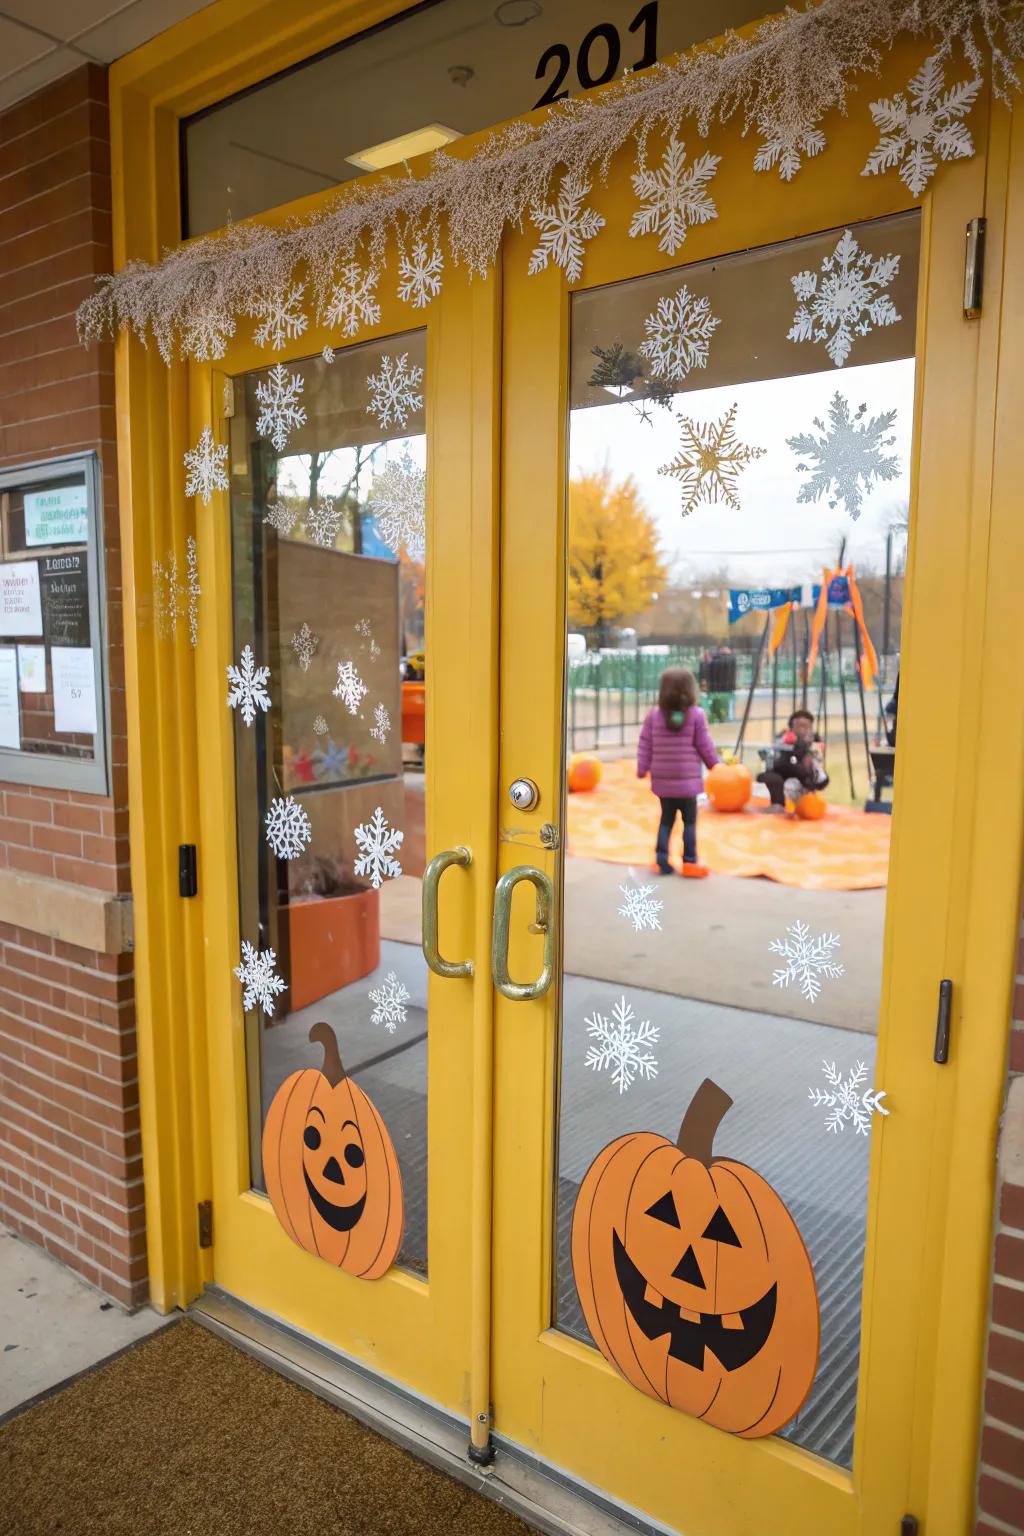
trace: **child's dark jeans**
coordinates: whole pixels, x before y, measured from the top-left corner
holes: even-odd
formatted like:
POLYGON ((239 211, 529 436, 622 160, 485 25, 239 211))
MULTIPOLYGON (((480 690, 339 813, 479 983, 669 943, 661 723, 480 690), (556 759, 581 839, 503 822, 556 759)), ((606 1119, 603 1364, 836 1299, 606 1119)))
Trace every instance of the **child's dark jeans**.
POLYGON ((661 815, 657 838, 657 862, 660 869, 668 871, 671 867, 668 854, 670 838, 677 814, 681 814, 683 825, 683 863, 693 864, 697 863, 697 841, 696 834, 697 812, 697 799, 693 796, 681 797, 660 797, 661 815))

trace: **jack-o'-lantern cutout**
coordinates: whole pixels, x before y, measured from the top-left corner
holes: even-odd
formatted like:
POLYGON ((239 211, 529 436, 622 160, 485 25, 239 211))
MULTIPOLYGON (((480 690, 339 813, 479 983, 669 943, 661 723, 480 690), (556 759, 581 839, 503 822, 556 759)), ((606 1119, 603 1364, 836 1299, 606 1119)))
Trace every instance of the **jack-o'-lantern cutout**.
POLYGON ((676 1143, 648 1131, 621 1136, 602 1150, 586 1174, 575 1206, 572 1235, 573 1271, 586 1320, 597 1347, 635 1388, 725 1430, 750 1439, 770 1434, 789 1422, 805 1399, 816 1373, 819 1339, 818 1302, 812 1266, 799 1231, 776 1191, 751 1167, 712 1155, 714 1134, 733 1100, 712 1081, 704 1080, 685 1114, 676 1143))
POLYGON ((298 1245, 351 1274, 366 1279, 379 1279, 394 1262, 401 1244, 404 1216, 401 1176, 392 1140, 373 1102, 344 1072, 334 1031, 325 1023, 315 1024, 308 1038, 324 1047, 323 1067, 299 1070, 288 1077, 273 1098, 265 1121, 262 1144, 264 1178, 274 1212, 287 1233, 298 1245))

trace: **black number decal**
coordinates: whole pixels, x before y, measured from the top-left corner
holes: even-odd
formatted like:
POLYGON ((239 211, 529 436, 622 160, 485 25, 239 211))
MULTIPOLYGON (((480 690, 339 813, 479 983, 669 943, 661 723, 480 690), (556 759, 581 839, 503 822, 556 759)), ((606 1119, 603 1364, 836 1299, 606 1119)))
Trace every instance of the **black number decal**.
POLYGON ((608 23, 595 25, 586 35, 580 45, 577 56, 577 73, 580 84, 586 89, 601 85, 611 80, 617 71, 620 55, 620 42, 618 33, 615 27, 608 23), (600 74, 592 75, 590 65, 590 55, 592 46, 597 39, 603 39, 607 48, 607 59, 603 70, 600 74))
POLYGON ((543 79, 550 60, 557 60, 558 66, 554 77, 541 97, 535 104, 535 108, 550 104, 568 96, 568 90, 558 90, 568 72, 571 60, 568 47, 562 43, 555 43, 546 50, 539 61, 535 74, 535 79, 543 79))
POLYGON ((641 57, 631 68, 638 70, 648 68, 657 61, 657 15, 658 7, 657 0, 650 0, 636 15, 628 28, 631 34, 643 28, 643 51, 641 57))

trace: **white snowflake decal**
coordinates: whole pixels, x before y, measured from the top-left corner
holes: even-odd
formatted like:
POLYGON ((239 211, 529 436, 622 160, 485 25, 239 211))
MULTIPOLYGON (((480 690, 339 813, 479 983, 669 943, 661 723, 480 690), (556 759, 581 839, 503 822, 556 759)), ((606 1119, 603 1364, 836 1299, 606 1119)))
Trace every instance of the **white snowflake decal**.
POLYGON ((919 196, 933 175, 939 162, 972 157, 974 146, 969 129, 959 119, 967 117, 983 84, 979 77, 957 83, 946 90, 944 70, 939 54, 934 54, 926 60, 908 86, 909 99, 900 91, 892 99, 881 99, 868 105, 872 118, 882 137, 869 157, 861 174, 878 174, 898 166, 900 178, 914 197, 919 196))
POLYGON ((557 201, 553 204, 537 204, 530 208, 530 218, 540 233, 540 243, 531 253, 527 272, 534 274, 546 268, 550 261, 563 269, 569 282, 576 282, 581 276, 585 242, 593 238, 606 223, 604 217, 583 206, 583 200, 591 190, 590 184, 571 174, 561 177, 557 201))
POLYGON ((213 491, 229 489, 229 481, 224 468, 228 458, 228 446, 216 444, 209 426, 204 426, 195 449, 185 451, 184 464, 187 471, 185 490, 186 497, 199 497, 205 504, 209 504, 213 491))
POLYGON ((647 1047, 657 1043, 660 1037, 660 1029, 646 1020, 638 1023, 631 1004, 623 997, 614 1005, 611 1020, 595 1009, 592 1017, 586 1018, 587 1034, 597 1042, 588 1046, 584 1065, 599 1072, 611 1067, 613 1084, 618 1087, 620 1095, 627 1090, 638 1076, 649 1081, 657 1075, 657 1061, 647 1047))
POLYGON ((326 719, 323 714, 317 714, 314 718, 312 727, 315 735, 324 736, 328 734, 329 727, 326 719))
POLYGON ((408 366, 408 353, 403 353, 396 360, 386 354, 381 356, 379 372, 367 376, 367 387, 370 394, 370 403, 365 410, 375 416, 380 428, 385 429, 392 425, 404 428, 410 415, 423 407, 423 393, 418 387, 422 384, 424 369, 419 365, 408 366))
POLYGON ((423 234, 418 232, 412 243, 411 252, 402 251, 399 260, 399 274, 398 293, 400 298, 414 307, 423 308, 440 293, 442 286, 443 256, 439 246, 429 246, 423 234))
POLYGON ((239 668, 232 665, 227 666, 227 677, 231 686, 227 699, 228 705, 233 709, 239 706, 242 719, 248 728, 253 724, 258 709, 264 712, 270 709, 271 699, 265 687, 270 677, 269 665, 256 668, 252 648, 247 643, 241 655, 239 668))
POLYGON ((840 945, 840 936, 833 932, 824 933, 812 938, 809 925, 799 920, 787 927, 787 938, 770 941, 769 950, 783 958, 787 964, 773 972, 772 985, 784 988, 797 983, 804 998, 811 1003, 815 1003, 822 989, 822 979, 839 979, 845 974, 844 965, 834 962, 833 955, 840 945))
POLYGON ((366 506, 373 514, 381 540, 397 555, 404 545, 411 559, 422 559, 425 549, 425 522, 426 472, 417 467, 406 448, 399 456, 388 461, 383 471, 373 479, 366 506))
POLYGON ((194 649, 198 644, 199 598, 202 596, 198 573, 198 559, 196 539, 190 534, 186 538, 186 566, 187 580, 186 587, 188 623, 190 644, 194 649))
POLYGON ((304 809, 294 797, 288 796, 283 798, 273 798, 265 818, 266 839, 269 846, 278 858, 290 860, 299 856, 312 839, 312 830, 309 818, 304 809))
POLYGON ((274 527, 280 537, 290 535, 297 519, 298 514, 297 510, 286 503, 276 502, 269 504, 263 521, 274 527))
POLYGON ((374 1007, 371 1016, 371 1023, 378 1025, 383 1024, 387 1032, 395 1032, 398 1024, 405 1024, 407 1017, 407 1005, 410 1000, 410 993, 395 971, 391 969, 384 977, 380 987, 369 990, 368 996, 374 1007))
POLYGON ((319 644, 319 637, 311 632, 308 623, 304 621, 299 631, 293 634, 291 638, 291 644, 302 671, 308 671, 319 644))
POLYGON ((827 147, 826 135, 819 129, 809 125, 787 128, 762 118, 757 126, 763 141, 758 147, 754 160, 754 168, 758 173, 778 168, 780 179, 790 182, 802 166, 802 156, 815 157, 827 147))
POLYGON ((369 620, 364 618, 356 622, 354 626, 355 630, 366 643, 366 647, 369 651, 371 659, 378 659, 382 653, 380 646, 373 637, 372 628, 369 620))
POLYGON ((154 595, 154 609, 157 633, 162 638, 172 638, 176 636, 178 623, 185 613, 185 589, 179 575, 177 556, 171 550, 165 562, 154 560, 153 565, 154 595))
POLYGON ((350 659, 338 664, 338 683, 332 691, 333 695, 341 699, 350 715, 356 715, 362 700, 368 691, 350 659))
POLYGON ((268 294, 259 295, 252 305, 250 313, 257 318, 261 317, 261 324, 254 330, 254 339, 260 347, 269 345, 275 350, 280 350, 288 340, 296 339, 304 333, 308 325, 308 318, 301 308, 301 301, 305 288, 305 283, 297 283, 289 287, 284 287, 268 294))
POLYGON ((274 1014, 274 998, 287 989, 287 984, 276 974, 276 953, 272 948, 259 952, 245 940, 241 942, 241 964, 233 970, 243 987, 243 1008, 246 1012, 258 1004, 269 1017, 274 1014))
POLYGON ((886 1091, 863 1087, 867 1077, 867 1064, 860 1060, 844 1078, 834 1062, 823 1061, 822 1069, 831 1087, 827 1089, 808 1088, 810 1102, 816 1107, 828 1107, 831 1111, 824 1123, 827 1130, 837 1134, 843 1130, 847 1121, 851 1124, 856 1133, 867 1136, 870 1131, 872 1116, 876 1113, 886 1116, 891 1112, 880 1102, 886 1091))
POLYGON ((383 703, 378 703, 374 710, 374 723, 370 730, 370 735, 384 745, 391 729, 391 722, 389 712, 383 703))
POLYGON ((379 805, 369 822, 357 826, 354 830, 355 840, 362 853, 354 861, 353 869, 357 875, 368 876, 373 887, 378 889, 385 878, 394 878, 402 874, 402 866, 393 853, 401 847, 404 837, 403 831, 390 827, 379 805))
POLYGON ((356 335, 362 325, 371 326, 379 323, 382 312, 375 293, 379 273, 372 267, 364 270, 358 261, 351 259, 340 268, 339 279, 333 288, 324 311, 324 321, 329 327, 339 326, 345 336, 351 337, 356 335))
POLYGON ((326 495, 319 498, 307 511, 304 522, 304 529, 308 537, 319 546, 326 548, 333 548, 340 528, 347 515, 343 506, 336 504, 334 497, 326 495))
POLYGON ((284 451, 293 430, 304 425, 307 419, 305 408, 297 401, 305 386, 302 375, 289 373, 283 364, 279 363, 270 368, 268 380, 256 383, 256 398, 262 409, 257 419, 257 431, 261 436, 268 437, 278 454, 284 451))
POLYGON ((799 302, 787 339, 796 342, 822 342, 836 367, 842 367, 850 354, 855 336, 867 336, 873 328, 892 325, 902 319, 885 290, 899 271, 900 256, 893 254, 875 258, 861 248, 849 228, 840 238, 833 253, 821 260, 821 275, 805 270, 790 278, 794 293, 799 302))
POLYGON ((826 496, 832 510, 842 501, 852 520, 859 519, 863 497, 874 481, 891 481, 899 475, 899 458, 883 452, 896 441, 889 433, 897 414, 895 409, 865 420, 867 406, 862 403, 851 418, 849 403, 837 390, 830 403, 828 428, 818 416, 812 420, 819 433, 803 433, 787 439, 788 446, 801 457, 796 470, 811 475, 811 479, 802 485, 797 499, 799 503, 815 502, 826 496))
POLYGON ((322 351, 321 355, 324 362, 329 365, 335 361, 335 349, 329 345, 325 345, 322 351))
POLYGON ((721 320, 712 314, 708 297, 696 297, 684 283, 674 297, 661 297, 655 312, 645 318, 644 325, 647 338, 639 347, 640 354, 649 361, 651 372, 657 377, 673 380, 683 380, 694 367, 705 368, 708 360, 710 339, 721 320))
POLYGON ((720 157, 704 153, 687 169, 685 159, 685 146, 673 133, 666 147, 660 168, 652 171, 643 163, 631 177, 635 193, 643 206, 633 217, 629 231, 631 238, 658 232, 660 250, 672 255, 683 245, 689 226, 705 223, 718 216, 716 205, 705 189, 719 166, 720 157))
POLYGON ((665 902, 652 896, 657 887, 653 884, 642 885, 624 884, 618 888, 624 899, 623 905, 618 908, 618 914, 631 922, 635 931, 662 929, 661 915, 665 902))
POLYGON ((735 437, 734 420, 738 406, 734 403, 719 421, 702 423, 681 415, 676 415, 681 431, 680 445, 674 461, 659 468, 659 473, 673 476, 681 482, 683 493, 682 515, 686 516, 699 504, 723 501, 738 511, 740 504, 737 494, 739 473, 749 463, 764 455, 766 449, 744 445, 735 437))

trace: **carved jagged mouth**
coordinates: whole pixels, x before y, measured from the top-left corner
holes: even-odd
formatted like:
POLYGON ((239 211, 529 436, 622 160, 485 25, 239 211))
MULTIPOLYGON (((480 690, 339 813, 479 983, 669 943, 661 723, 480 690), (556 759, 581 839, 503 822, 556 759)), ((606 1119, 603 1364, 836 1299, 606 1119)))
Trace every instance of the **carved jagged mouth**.
POLYGON ((748 1363, 764 1347, 774 1323, 777 1301, 777 1288, 774 1283, 759 1301, 731 1316, 740 1320, 741 1326, 727 1328, 720 1313, 700 1313, 697 1321, 682 1316, 678 1305, 664 1297, 657 1305, 647 1299, 648 1282, 629 1256, 617 1233, 613 1233, 613 1255, 618 1282, 631 1315, 645 1337, 652 1340, 668 1333, 670 1356, 699 1370, 704 1368, 705 1350, 710 1350, 725 1370, 732 1371, 748 1363))
POLYGON ((365 1194, 349 1206, 337 1206, 326 1200, 312 1183, 304 1167, 303 1174, 309 1197, 318 1214, 326 1224, 336 1231, 343 1232, 350 1231, 362 1216, 366 1200, 365 1194))

